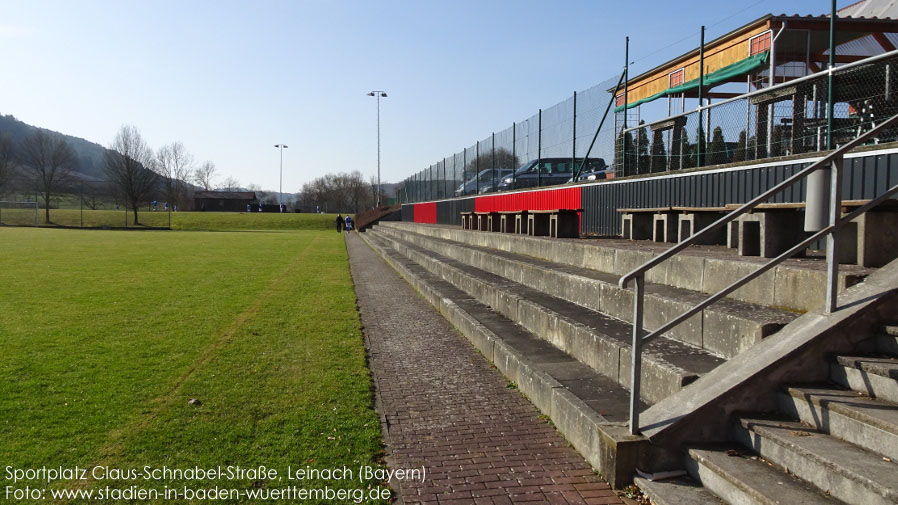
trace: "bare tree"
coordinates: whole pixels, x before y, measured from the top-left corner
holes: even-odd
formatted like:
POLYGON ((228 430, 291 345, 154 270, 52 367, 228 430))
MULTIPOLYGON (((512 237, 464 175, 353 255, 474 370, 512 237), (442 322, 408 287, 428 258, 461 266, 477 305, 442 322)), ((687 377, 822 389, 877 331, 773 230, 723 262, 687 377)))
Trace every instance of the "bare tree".
POLYGON ((213 188, 214 184, 213 182, 216 174, 216 169, 215 164, 211 161, 206 161, 193 172, 193 178, 195 182, 205 190, 210 192, 213 188))
POLYGON ((53 136, 39 129, 23 140, 20 149, 20 156, 23 164, 34 176, 38 191, 45 204, 45 219, 49 224, 50 220, 49 214, 51 197, 56 189, 68 183, 72 177, 72 169, 76 160, 75 153, 61 136, 53 136))
POLYGON ((6 194, 7 188, 12 178, 12 172, 15 164, 14 160, 13 145, 11 138, 5 134, 0 134, 0 195, 6 194))
POLYGON ((224 191, 230 192, 238 190, 240 185, 239 180, 232 176, 228 176, 217 189, 224 191))
POLYGON ((171 204, 175 204, 183 206, 187 191, 187 180, 191 175, 191 169, 194 161, 192 156, 181 142, 173 142, 160 148, 156 154, 156 167, 159 174, 164 180, 164 187, 167 201, 171 204))
POLYGON ((148 146, 136 127, 129 125, 123 125, 115 137, 105 155, 105 171, 111 182, 115 184, 127 204, 133 211, 135 225, 139 225, 138 214, 138 209, 141 204, 149 200, 159 180, 158 174, 153 170, 155 161, 152 149, 148 146))

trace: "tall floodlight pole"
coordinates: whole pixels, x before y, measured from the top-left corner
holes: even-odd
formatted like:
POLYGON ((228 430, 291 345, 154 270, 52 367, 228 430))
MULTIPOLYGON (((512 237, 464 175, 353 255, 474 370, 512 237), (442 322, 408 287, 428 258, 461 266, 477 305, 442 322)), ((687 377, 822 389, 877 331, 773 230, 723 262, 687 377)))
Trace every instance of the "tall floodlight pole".
POLYGON ((279 200, 278 198, 279 206, 279 211, 283 212, 283 203, 282 198, 283 190, 282 192, 283 168, 283 149, 288 148, 288 146, 284 144, 275 144, 274 147, 279 148, 280 152, 280 165, 279 188, 279 200))
POLYGON ((381 185, 380 168, 381 161, 380 132, 380 98, 387 98, 387 92, 380 90, 376 90, 368 93, 368 96, 372 96, 376 97, 377 103, 377 182, 376 207, 380 206, 381 185))

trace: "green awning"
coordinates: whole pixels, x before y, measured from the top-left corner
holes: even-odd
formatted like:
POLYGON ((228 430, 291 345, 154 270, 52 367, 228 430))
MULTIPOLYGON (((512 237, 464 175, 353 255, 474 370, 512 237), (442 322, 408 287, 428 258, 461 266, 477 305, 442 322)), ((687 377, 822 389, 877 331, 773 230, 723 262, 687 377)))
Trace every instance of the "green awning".
MULTIPOLYGON (((746 74, 762 66, 766 63, 769 51, 765 51, 721 68, 704 76, 704 84, 706 87, 727 81, 734 77, 746 74)), ((664 96, 679 94, 699 87, 699 79, 697 78, 634 102, 627 105, 627 108, 632 108, 644 103, 649 102, 664 96)), ((615 107, 615 112, 623 111, 624 105, 615 107)))

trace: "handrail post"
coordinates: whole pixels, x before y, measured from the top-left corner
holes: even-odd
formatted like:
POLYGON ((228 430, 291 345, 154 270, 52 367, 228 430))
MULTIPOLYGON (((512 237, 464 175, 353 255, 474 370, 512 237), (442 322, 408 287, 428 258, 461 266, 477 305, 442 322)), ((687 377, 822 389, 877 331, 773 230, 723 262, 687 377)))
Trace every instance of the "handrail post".
POLYGON ((827 279, 825 313, 830 314, 837 309, 838 283, 839 266, 838 261, 839 246, 838 235, 841 230, 839 223, 841 219, 842 185, 842 179, 843 157, 832 160, 829 209, 830 213, 829 223, 833 228, 832 232, 827 235, 826 242, 827 279))
POLYGON ((635 435, 639 434, 639 407, 641 376, 641 363, 643 323, 644 289, 644 273, 641 273, 634 278, 635 284, 633 303, 633 327, 631 357, 630 396, 630 411, 629 430, 631 434, 635 435))

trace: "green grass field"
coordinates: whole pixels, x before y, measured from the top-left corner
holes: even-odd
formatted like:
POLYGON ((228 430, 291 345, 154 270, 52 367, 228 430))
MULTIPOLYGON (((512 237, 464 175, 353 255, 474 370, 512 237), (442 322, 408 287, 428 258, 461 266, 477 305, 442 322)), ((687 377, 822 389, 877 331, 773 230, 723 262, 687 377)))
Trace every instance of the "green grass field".
MULTIPOLYGON (((104 466, 122 468, 234 465, 286 469, 288 465, 321 468, 375 464, 382 447, 345 247, 341 235, 330 231, 330 217, 273 214, 264 226, 294 228, 290 231, 218 232, 73 230, 40 228, 0 228, 0 445, 0 488, 10 485, 3 470, 6 465, 19 468, 104 466), (193 397, 202 405, 187 403, 193 397)), ((244 228, 241 215, 190 214, 183 227, 244 228), (222 216, 213 227, 207 216, 222 216)), ((280 488, 288 483, 246 480, 207 482, 205 486, 280 488)), ((301 484, 306 487, 364 488, 381 486, 378 481, 328 482, 320 480, 301 484)), ((97 490, 110 481, 56 481, 50 488, 97 490)), ((153 482, 113 481, 114 486, 160 487, 196 483, 176 480, 153 482)))
MULTIPOLYGON (((171 217, 171 228, 175 230, 201 230, 212 231, 237 230, 333 230, 336 214, 278 213, 196 212, 174 212, 170 214, 161 210, 154 212, 146 210, 139 212, 140 228, 153 227, 167 228, 171 217)), ((82 227, 89 228, 113 228, 134 227, 132 213, 123 211, 101 210, 50 209, 50 223, 46 222, 44 208, 38 211, 38 222, 40 226, 82 227)), ((14 209, 2 208, 0 212, 0 225, 33 226, 35 222, 34 210, 14 209)))

